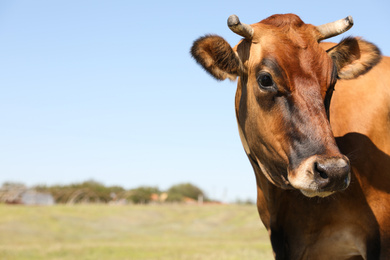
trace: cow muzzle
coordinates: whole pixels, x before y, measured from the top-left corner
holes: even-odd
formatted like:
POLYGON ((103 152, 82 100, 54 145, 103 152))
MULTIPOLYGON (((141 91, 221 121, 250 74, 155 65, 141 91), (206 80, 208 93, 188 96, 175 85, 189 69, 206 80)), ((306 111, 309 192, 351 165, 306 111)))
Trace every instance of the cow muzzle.
POLYGON ((330 195, 337 191, 345 190, 349 186, 351 173, 350 172, 350 164, 348 158, 344 156, 331 157, 327 157, 315 155, 305 160, 295 169, 288 171, 288 178, 291 185, 295 188, 300 190, 306 197, 315 197, 313 196, 325 197, 330 195))

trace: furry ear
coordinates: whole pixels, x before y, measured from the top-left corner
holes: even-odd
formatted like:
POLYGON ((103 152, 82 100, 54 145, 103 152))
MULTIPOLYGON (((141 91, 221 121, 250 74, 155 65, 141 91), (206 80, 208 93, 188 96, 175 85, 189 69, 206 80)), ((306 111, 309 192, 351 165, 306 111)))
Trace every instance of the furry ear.
POLYGON ((328 54, 332 59, 337 69, 338 74, 338 78, 343 79, 353 79, 368 72, 370 69, 380 62, 381 58, 381 53, 377 46, 369 42, 363 40, 359 38, 348 37, 342 41, 337 45, 328 50, 327 49, 328 54))
POLYGON ((238 56, 231 47, 222 37, 214 35, 207 35, 200 38, 195 41, 191 49, 191 54, 196 61, 208 72, 215 78, 219 80, 223 80, 227 78, 231 80, 235 80, 239 76, 242 71, 242 64, 238 56))

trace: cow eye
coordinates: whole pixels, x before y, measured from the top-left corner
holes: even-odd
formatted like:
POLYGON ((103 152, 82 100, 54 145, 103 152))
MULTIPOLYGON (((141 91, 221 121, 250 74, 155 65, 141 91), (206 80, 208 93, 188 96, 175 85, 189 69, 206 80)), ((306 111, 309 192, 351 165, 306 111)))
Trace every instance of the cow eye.
POLYGON ((261 73, 258 78, 258 82, 261 88, 265 89, 269 89, 274 88, 274 82, 271 75, 268 73, 261 73))

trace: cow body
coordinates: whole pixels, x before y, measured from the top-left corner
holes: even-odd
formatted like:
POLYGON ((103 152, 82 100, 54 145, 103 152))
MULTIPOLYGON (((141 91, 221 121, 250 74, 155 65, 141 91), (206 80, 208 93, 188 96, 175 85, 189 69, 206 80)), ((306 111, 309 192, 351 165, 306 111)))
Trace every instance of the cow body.
POLYGON ((258 196, 257 205, 261 219, 268 231, 276 259, 390 259, 390 105, 390 58, 381 58, 379 51, 373 44, 357 39, 348 38, 337 45, 319 42, 323 39, 333 36, 335 31, 345 31, 352 19, 336 21, 337 26, 343 24, 342 28, 332 29, 333 24, 317 27, 305 24, 296 15, 276 15, 250 26, 240 24, 238 18, 229 19, 229 28, 246 38, 232 49, 221 37, 206 36, 195 42, 191 52, 194 58, 211 74, 218 79, 238 78, 235 106, 240 137, 256 176, 258 196))
MULTIPOLYGON (((331 125, 339 147, 343 153, 349 155, 351 161, 353 177, 355 181, 351 183, 351 190, 347 199, 351 199, 355 194, 361 193, 363 197, 353 203, 354 207, 361 207, 366 202, 368 207, 357 212, 353 215, 354 219, 358 219, 362 216, 370 216, 363 227, 373 233, 366 235, 365 239, 377 240, 375 244, 377 252, 381 252, 381 259, 390 259, 390 253, 390 105, 390 57, 384 57, 381 62, 365 75, 353 80, 339 82, 336 86, 331 108, 331 125), (352 193, 353 189, 357 191, 352 193)), ((368 259, 379 259, 374 257, 368 259)))
MULTIPOLYGON (((390 255, 390 125, 390 58, 384 57, 381 62, 368 73, 354 80, 340 81, 336 84, 335 91, 332 98, 330 120, 337 143, 342 153, 347 154, 351 160, 352 172, 352 180, 348 189, 326 198, 306 198, 296 191, 282 190, 272 185, 260 173, 256 174, 258 185, 258 208, 264 224, 270 232, 271 240, 278 259, 348 259, 354 257, 364 259, 388 259, 390 255)), ((254 166, 255 172, 258 167, 254 166)))
MULTIPOLYGON (((277 259, 356 259, 388 259, 390 255, 390 78, 390 57, 384 57, 381 62, 368 73, 354 80, 341 80, 336 84, 330 110, 330 121, 336 141, 342 153, 348 155, 351 160, 352 172, 352 179, 348 189, 325 198, 307 198, 296 190, 284 190, 274 186, 264 177, 259 166, 252 162, 257 177, 258 197, 257 204, 260 216, 265 226, 269 231, 271 240, 277 259)), ((238 89, 236 97, 237 104, 242 97, 238 89)))

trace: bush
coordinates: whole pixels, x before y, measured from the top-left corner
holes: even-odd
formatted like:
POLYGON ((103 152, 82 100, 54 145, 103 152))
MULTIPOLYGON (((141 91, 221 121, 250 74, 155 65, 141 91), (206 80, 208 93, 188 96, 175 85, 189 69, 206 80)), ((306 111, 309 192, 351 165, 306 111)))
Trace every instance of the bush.
POLYGON ((142 203, 143 204, 149 203, 151 200, 152 193, 153 194, 159 194, 161 193, 158 188, 154 187, 150 187, 145 186, 130 190, 129 195, 127 198, 129 200, 134 203, 138 204, 142 203))
POLYGON ((178 184, 171 187, 167 192, 168 194, 167 201, 172 202, 179 202, 183 201, 185 197, 197 200, 200 195, 203 196, 204 200, 208 200, 207 199, 204 192, 199 188, 189 183, 184 183, 182 184, 178 184))
POLYGON ((249 199, 244 200, 240 199, 236 199, 235 203, 234 201, 235 204, 246 205, 254 205, 255 203, 254 201, 248 198, 249 199))

